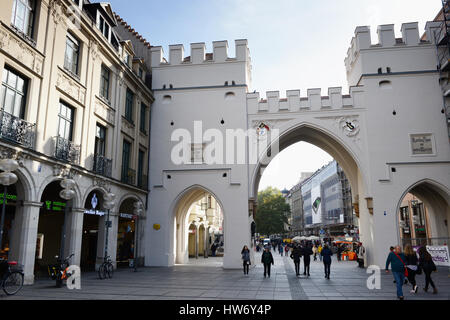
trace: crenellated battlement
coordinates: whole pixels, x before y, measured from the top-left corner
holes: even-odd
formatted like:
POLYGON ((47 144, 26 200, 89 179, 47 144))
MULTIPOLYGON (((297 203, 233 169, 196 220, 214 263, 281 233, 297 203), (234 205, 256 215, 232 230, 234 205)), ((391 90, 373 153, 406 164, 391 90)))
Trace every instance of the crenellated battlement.
POLYGON ((262 99, 259 92, 249 93, 247 95, 248 114, 255 114, 263 112, 268 113, 276 113, 282 111, 290 112, 309 111, 331 110, 338 109, 347 109, 363 107, 363 99, 364 88, 361 86, 350 87, 350 95, 342 95, 342 87, 332 87, 328 89, 328 96, 322 96, 320 88, 307 89, 307 97, 301 97, 300 90, 290 90, 286 91, 286 98, 280 98, 280 91, 270 91, 266 92, 266 99, 262 99))
POLYGON ((192 65, 229 62, 242 61, 249 61, 250 59, 248 45, 248 41, 244 39, 239 40, 235 40, 235 57, 230 57, 228 51, 228 41, 213 41, 213 53, 206 53, 206 47, 205 43, 191 43, 190 48, 190 56, 185 57, 184 46, 181 44, 169 45, 169 53, 168 60, 164 58, 164 49, 160 46, 155 46, 151 48, 152 58, 152 67, 159 67, 179 65, 192 65))
POLYGON ((386 48, 404 48, 415 46, 432 45, 435 43, 434 32, 439 29, 442 23, 438 21, 433 21, 431 22, 427 22, 425 29, 427 40, 421 40, 418 27, 418 22, 404 23, 401 26, 402 38, 395 38, 394 24, 381 25, 377 27, 378 43, 374 44, 371 43, 371 32, 369 26, 360 26, 356 27, 354 37, 353 37, 345 59, 345 64, 348 73, 351 70, 354 63, 357 59, 360 50, 386 48))

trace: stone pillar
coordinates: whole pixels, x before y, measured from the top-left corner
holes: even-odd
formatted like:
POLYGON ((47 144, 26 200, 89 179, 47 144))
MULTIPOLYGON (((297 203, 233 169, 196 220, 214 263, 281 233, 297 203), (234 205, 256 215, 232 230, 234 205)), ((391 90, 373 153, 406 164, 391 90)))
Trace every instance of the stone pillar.
POLYGON ((13 229, 13 236, 11 248, 11 254, 10 259, 19 261, 17 262, 24 266, 24 285, 30 285, 34 283, 34 272, 36 248, 39 214, 42 202, 23 201, 23 208, 17 207, 15 215, 15 219, 13 229))
POLYGON ((71 265, 75 265, 80 266, 81 258, 81 250, 82 242, 83 228, 84 208, 71 208, 66 216, 67 220, 66 227, 65 256, 64 258, 68 256, 73 253, 74 254, 73 258, 69 261, 71 265))

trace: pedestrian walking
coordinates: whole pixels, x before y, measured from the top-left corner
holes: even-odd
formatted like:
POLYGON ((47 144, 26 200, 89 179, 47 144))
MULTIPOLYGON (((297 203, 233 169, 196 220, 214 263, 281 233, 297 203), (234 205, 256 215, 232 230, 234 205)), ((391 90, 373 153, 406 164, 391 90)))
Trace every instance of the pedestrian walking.
POLYGON ((321 256, 323 260, 325 273, 325 277, 326 279, 330 279, 330 275, 332 258, 331 258, 333 254, 331 250, 326 243, 321 251, 321 256))
POLYGON ((316 245, 314 245, 312 249, 313 253, 314 261, 317 261, 317 256, 318 250, 316 245))
POLYGON ((247 246, 246 244, 242 249, 241 254, 243 262, 243 266, 244 274, 248 274, 249 270, 249 265, 251 264, 250 257, 250 251, 247 246))
POLYGON ((271 265, 275 264, 274 263, 274 260, 269 248, 267 247, 266 246, 265 250, 262 255, 261 259, 261 263, 263 263, 264 267, 264 278, 266 278, 266 274, 270 279, 270 273, 271 265))
POLYGON ((400 246, 396 246, 393 251, 389 253, 386 261, 386 265, 385 269, 387 274, 389 271, 389 265, 391 265, 392 271, 395 281, 397 288, 397 295, 398 299, 402 300, 404 299, 403 290, 403 285, 405 277, 408 273, 405 262, 406 258, 402 251, 400 246))
POLYGON ((322 262, 322 257, 321 252, 323 248, 321 244, 319 244, 318 249, 318 255, 321 262, 322 262))
POLYGON ((407 273, 408 273, 407 277, 410 284, 411 282, 412 288, 411 293, 417 293, 418 287, 416 283, 415 277, 418 271, 418 260, 416 252, 413 250, 410 244, 406 244, 404 251, 405 259, 406 259, 405 263, 407 268, 407 273))
POLYGON ((337 245, 336 252, 338 262, 339 261, 341 261, 342 248, 341 245, 337 245))
POLYGON ((283 250, 284 252, 283 247, 280 243, 278 247, 279 251, 279 253, 282 257, 283 254, 283 250))
POLYGON ((216 243, 213 243, 211 246, 212 257, 215 257, 216 251, 217 248, 216 243))
POLYGON ((358 252, 357 259, 358 265, 360 268, 364 268, 364 264, 366 251, 364 246, 363 246, 361 242, 359 242, 358 247, 358 252))
POLYGON ((423 290, 426 292, 428 292, 429 285, 431 285, 433 289, 433 294, 437 294, 438 292, 436 287, 431 277, 432 272, 437 270, 436 266, 432 259, 432 257, 425 247, 420 247, 418 251, 419 257, 419 266, 423 271, 425 275, 425 286, 423 290))
POLYGON ((290 250, 288 244, 286 244, 284 248, 285 254, 285 256, 288 256, 290 250))
POLYGON ((295 267, 296 276, 299 276, 300 274, 300 261, 302 254, 302 252, 299 246, 300 245, 295 245, 290 256, 293 259, 295 267))
POLYGON ((312 247, 311 249, 310 244, 306 244, 305 248, 304 246, 302 252, 302 253, 304 265, 304 275, 310 276, 310 255, 313 254, 312 247))

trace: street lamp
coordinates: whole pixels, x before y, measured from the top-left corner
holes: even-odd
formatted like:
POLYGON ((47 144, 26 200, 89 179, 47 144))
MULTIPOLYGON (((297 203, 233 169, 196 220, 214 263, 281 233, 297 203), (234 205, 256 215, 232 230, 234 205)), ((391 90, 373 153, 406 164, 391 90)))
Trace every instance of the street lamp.
POLYGON ((2 248, 3 242, 3 231, 5 215, 6 204, 7 186, 11 185, 17 182, 18 178, 12 171, 18 170, 19 165, 17 161, 13 159, 0 159, 0 169, 5 172, 0 173, 0 184, 4 185, 4 191, 2 209, 1 217, 0 222, 0 251, 2 248))
POLYGON ((135 237, 134 256, 134 270, 136 273, 137 269, 137 265, 138 247, 138 225, 139 217, 143 212, 143 206, 141 202, 140 201, 136 201, 134 204, 134 213, 136 217, 135 230, 135 237))
POLYGON ((59 195, 61 198, 66 200, 66 203, 64 213, 64 220, 62 230, 61 239, 60 258, 63 262, 64 256, 65 243, 66 233, 65 235, 66 229, 66 223, 68 211, 68 201, 74 198, 75 196, 75 191, 71 189, 75 186, 75 181, 72 179, 64 178, 62 181, 61 179, 60 186, 64 189, 60 191, 59 195))
POLYGON ((114 208, 115 203, 114 201, 116 196, 112 193, 107 193, 104 197, 105 202, 104 200, 103 207, 108 210, 107 211, 107 218, 105 224, 106 229, 105 236, 105 247, 104 262, 108 261, 107 260, 108 248, 108 244, 109 228, 111 228, 111 221, 109 220, 110 216, 110 209, 114 208))

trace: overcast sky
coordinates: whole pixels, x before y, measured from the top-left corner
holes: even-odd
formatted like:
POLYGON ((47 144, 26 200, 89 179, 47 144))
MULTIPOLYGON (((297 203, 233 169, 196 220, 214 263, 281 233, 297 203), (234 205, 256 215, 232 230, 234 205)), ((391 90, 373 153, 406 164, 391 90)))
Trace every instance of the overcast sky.
MULTIPOLYGON (((306 96, 307 88, 322 88, 322 94, 327 96, 327 87, 342 86, 344 93, 348 93, 345 72, 344 60, 356 26, 369 25, 372 31, 372 42, 377 43, 376 27, 381 24, 395 24, 396 37, 401 37, 400 29, 402 23, 419 21, 419 32, 423 32, 426 21, 433 20, 441 6, 441 0, 325 0, 321 1, 299 0, 194 0, 187 1, 173 0, 158 1, 148 0, 109 0, 114 10, 153 45, 161 45, 167 55, 169 44, 184 44, 186 55, 189 55, 190 43, 205 42, 208 52, 212 52, 212 41, 221 40, 229 40, 229 55, 234 57, 234 39, 248 39, 253 69, 251 91, 256 90, 265 98, 265 91, 280 90, 280 97, 285 97, 285 90, 301 89, 301 96, 306 96)), ((291 187, 298 181, 300 173, 306 171, 314 171, 330 161, 331 157, 319 149, 306 143, 299 143, 288 148, 278 155, 268 166, 262 178, 259 189, 270 185, 282 189, 291 187)))

